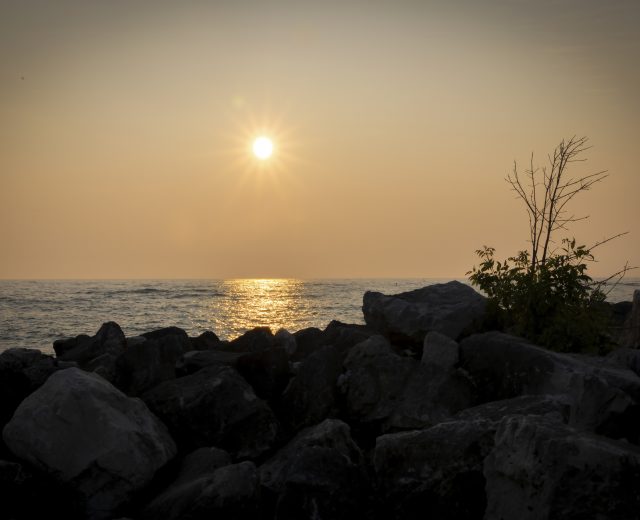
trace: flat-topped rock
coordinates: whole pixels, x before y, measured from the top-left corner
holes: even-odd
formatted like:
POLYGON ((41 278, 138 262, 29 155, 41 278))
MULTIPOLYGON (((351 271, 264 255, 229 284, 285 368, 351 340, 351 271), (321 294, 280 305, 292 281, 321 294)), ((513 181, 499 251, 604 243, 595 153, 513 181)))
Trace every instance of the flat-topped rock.
POLYGON ((387 295, 377 292, 366 292, 363 299, 363 311, 366 324, 377 332, 387 336, 393 341, 422 343, 426 334, 431 331, 439 332, 453 339, 457 339, 477 321, 483 318, 486 303, 486 299, 469 286, 456 281, 432 285, 419 289, 394 295, 387 295))

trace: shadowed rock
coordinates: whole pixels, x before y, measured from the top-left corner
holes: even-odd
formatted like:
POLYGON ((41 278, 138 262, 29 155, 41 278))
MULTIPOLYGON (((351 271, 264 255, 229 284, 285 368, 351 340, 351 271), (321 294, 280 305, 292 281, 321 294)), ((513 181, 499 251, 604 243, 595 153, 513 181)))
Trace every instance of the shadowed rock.
POLYGON ((495 426, 492 422, 484 420, 446 422, 428 429, 383 435, 377 439, 373 459, 379 486, 381 510, 378 518, 390 518, 399 520, 428 518, 449 519, 483 519, 486 503, 484 488, 483 464, 484 459, 493 447, 495 426))
POLYGON ((325 346, 314 352, 301 362, 297 374, 289 383, 283 394, 278 407, 280 418, 289 431, 295 432, 304 427, 313 425, 336 413, 338 393, 337 388, 337 380, 342 371, 342 362, 340 353, 332 346, 325 346))
POLYGON ((20 403, 30 394, 42 385, 52 373, 75 364, 71 362, 62 362, 35 349, 13 348, 0 353, 0 428, 7 423, 20 403))
POLYGON ((237 458, 250 458, 257 457, 269 449, 275 440, 278 429, 278 425, 272 411, 264 401, 257 398, 251 386, 234 370, 225 366, 210 366, 190 375, 162 383, 142 396, 153 412, 157 414, 167 425, 179 446, 186 451, 205 446, 215 446, 225 449, 237 458))
POLYGON ((70 519, 80 518, 84 517, 80 502, 74 492, 57 482, 51 477, 38 472, 32 467, 28 468, 23 464, 8 461, 0 460, 0 496, 2 500, 2 518, 18 520, 22 519, 27 520, 39 518, 48 518, 54 516, 70 519))
POLYGON ((184 349, 188 349, 189 338, 187 332, 180 328, 175 326, 171 326, 144 333, 141 335, 144 337, 151 340, 162 341, 170 337, 172 341, 176 338, 182 344, 184 349))
POLYGON ((338 420, 328 419, 317 425, 303 430, 272 458, 260 467, 261 484, 275 497, 275 518, 279 520, 310 519, 318 518, 345 519, 366 517, 366 504, 369 499, 367 482, 363 464, 363 457, 358 447, 351 438, 348 425, 338 420))
POLYGON ((449 371, 455 369, 459 361, 459 348, 458 343, 447 336, 435 331, 427 333, 424 340, 422 357, 421 361, 424 366, 431 366, 435 369, 439 369, 443 371, 449 371))
POLYGON ((315 327, 309 327, 298 331, 293 334, 295 338, 297 347, 295 353, 292 357, 293 361, 298 361, 304 358, 324 345, 324 336, 323 331, 315 327))
POLYGON ((257 517, 259 502, 259 487, 257 470, 253 462, 243 462, 239 464, 231 464, 229 455, 224 451, 214 448, 202 448, 185 457, 177 478, 170 486, 147 505, 143 512, 143 518, 170 520, 192 520, 212 518, 245 519, 257 517))
POLYGON ((173 333, 175 328, 171 327, 130 340, 126 349, 118 357, 116 361, 116 371, 114 379, 114 384, 128 395, 137 396, 163 381, 169 380, 176 377, 176 363, 182 357, 185 348, 191 348, 186 334, 173 333))
POLYGON ((636 441, 640 432, 637 425, 640 418, 637 405, 640 398, 640 379, 630 370, 613 367, 603 359, 602 364, 595 364, 595 358, 587 362, 580 357, 552 352, 536 346, 523 339, 495 332, 470 336, 460 344, 461 364, 475 381, 481 402, 501 400, 528 394, 567 394, 572 400, 570 424, 578 427, 636 441))
POLYGON ((622 368, 627 368, 633 371, 635 374, 640 376, 640 350, 620 347, 614 350, 607 356, 608 360, 622 368))
POLYGON ((284 349, 288 356, 294 355, 297 349, 297 344, 295 336, 291 333, 285 329, 279 329, 276 333, 274 337, 275 346, 284 349))
POLYGON ((640 451, 634 446, 576 430, 556 421, 534 416, 516 416, 503 419, 496 434, 494 449, 484 462, 487 496, 486 518, 515 518, 523 520, 546 518, 560 518, 572 520, 588 518, 610 519, 637 518, 640 505, 640 451))
POLYGON ((89 371, 95 371, 109 381, 113 381, 115 374, 115 365, 117 357, 126 349, 126 339, 119 325, 114 322, 105 322, 94 336, 80 335, 74 338, 56 340, 53 345, 56 356, 63 361, 75 361, 82 368, 89 371))
POLYGON ((206 331, 196 337, 189 338, 190 343, 193 350, 201 351, 205 351, 217 348, 219 347, 221 342, 217 335, 210 331, 206 331))
POLYGON ((111 517, 113 512, 128 501, 134 493, 150 482, 156 471, 175 455, 176 448, 165 427, 140 400, 129 398, 99 376, 73 368, 57 372, 48 378, 45 384, 22 402, 11 421, 4 427, 3 436, 6 444, 16 456, 54 475, 61 481, 68 484, 85 497, 87 517, 99 519, 111 517))
POLYGON ((253 388, 256 394, 259 398, 271 401, 280 396, 289 381, 290 375, 288 356, 284 348, 280 347, 275 347, 256 352, 252 352, 246 353, 238 357, 235 364, 236 369, 253 388))
POLYGON ((275 344, 275 339, 273 334, 269 327, 256 327, 231 341, 226 345, 222 345, 218 348, 234 352, 244 352, 242 353, 258 352, 272 348, 275 344))
POLYGON ((374 336, 350 350, 344 362, 346 372, 340 377, 339 386, 345 397, 346 415, 353 425, 361 427, 370 437, 395 429, 414 429, 432 425, 447 419, 460 410, 474 404, 474 387, 465 373, 456 369, 444 370, 437 364, 424 363, 396 354, 383 336, 374 336))
POLYGON ((635 289, 633 296, 633 301, 631 310, 623 326, 623 331, 621 335, 621 346, 629 348, 638 349, 640 348, 640 289, 635 289))
POLYGON ((323 332, 323 337, 322 342, 326 345, 332 345, 340 352, 344 353, 356 345, 365 341, 377 332, 363 325, 343 323, 333 319, 327 326, 323 332))
POLYGON ((471 421, 482 420, 487 420, 497 424, 505 417, 512 415, 530 415, 549 416, 565 423, 569 422, 573 401, 570 396, 561 394, 557 395, 525 395, 509 399, 489 402, 463 410, 455 415, 454 419, 471 421))
POLYGON ((203 368, 213 366, 225 366, 234 367, 237 361, 245 353, 239 352, 230 352, 215 350, 204 350, 200 351, 193 351, 185 353, 176 364, 176 373, 179 377, 192 374, 203 368))

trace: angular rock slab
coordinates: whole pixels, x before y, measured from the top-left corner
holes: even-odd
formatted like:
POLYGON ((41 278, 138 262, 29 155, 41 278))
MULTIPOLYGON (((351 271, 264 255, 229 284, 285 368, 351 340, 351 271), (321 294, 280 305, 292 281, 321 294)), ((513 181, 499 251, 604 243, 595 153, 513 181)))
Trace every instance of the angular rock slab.
POLYGON ((523 339, 498 332, 471 335, 460 343, 460 355, 461 365, 470 375, 477 385, 480 402, 496 401, 528 394, 570 395, 572 402, 570 423, 576 427, 605 433, 615 438, 624 437, 636 440, 639 434, 637 425, 640 421, 638 406, 640 402, 640 378, 631 370, 612 366, 607 358, 591 359, 587 362, 581 357, 556 353, 534 345, 523 339))
POLYGON ((267 404, 257 397, 251 386, 232 368, 220 365, 205 368, 191 375, 162 383, 142 396, 145 401, 153 412, 165 422, 179 446, 186 450, 209 446, 215 446, 226 450, 236 458, 252 458, 257 457, 269 449, 276 438, 279 426, 273 413, 267 404))
POLYGON ((53 373, 44 384, 22 402, 11 420, 4 429, 3 437, 10 450, 18 457, 56 476, 60 481, 68 483, 86 497, 87 517, 99 519, 110 517, 112 512, 128 501, 132 494, 150 482, 156 471, 176 455, 176 447, 166 428, 148 409, 142 401, 129 398, 99 376, 72 367, 53 373))
POLYGON ((262 486, 274 495, 276 504, 275 518, 279 520, 366 518, 366 503, 369 499, 362 454, 351 438, 349 426, 340 420, 328 419, 317 425, 303 430, 273 457, 259 468, 262 486))
POLYGON ((484 463, 487 497, 486 519, 512 518, 526 520, 546 518, 574 520, 589 518, 607 519, 638 518, 640 509, 640 451, 636 446, 579 431, 554 420, 533 416, 516 416, 504 418, 498 429, 495 439, 495 447, 484 463))
POLYGON ((486 299, 469 286, 457 281, 442 284, 436 284, 419 289, 394 295, 387 295, 377 292, 366 292, 363 299, 363 311, 366 324, 373 329, 395 341, 407 341, 421 344, 426 334, 431 331, 439 332, 453 339, 458 339, 461 334, 484 316, 486 299))

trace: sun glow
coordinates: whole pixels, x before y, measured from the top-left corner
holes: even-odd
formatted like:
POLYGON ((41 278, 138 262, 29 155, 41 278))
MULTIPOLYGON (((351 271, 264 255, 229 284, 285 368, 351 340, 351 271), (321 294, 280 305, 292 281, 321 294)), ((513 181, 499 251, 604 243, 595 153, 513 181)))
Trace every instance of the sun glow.
POLYGON ((265 160, 269 158, 273 153, 274 146, 272 140, 264 136, 260 136, 254 140, 252 148, 254 154, 257 158, 261 160, 265 160))

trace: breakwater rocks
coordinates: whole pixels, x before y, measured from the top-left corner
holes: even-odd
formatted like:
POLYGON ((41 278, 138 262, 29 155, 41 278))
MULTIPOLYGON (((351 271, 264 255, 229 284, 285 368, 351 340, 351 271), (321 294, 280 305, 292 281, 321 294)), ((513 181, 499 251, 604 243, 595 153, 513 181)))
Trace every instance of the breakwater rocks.
POLYGON ((293 333, 257 328, 232 341, 221 341, 211 331, 194 338, 174 326, 127 339, 117 323, 106 322, 94 336, 83 335, 54 342, 56 357, 17 347, 0 354, 0 488, 3 518, 178 519, 414 519, 640 519, 640 354, 637 328, 640 323, 640 291, 629 305, 617 307, 620 348, 605 357, 553 353, 502 332, 483 330, 484 298, 465 285, 451 282, 393 296, 366 292, 363 307, 366 326, 332 322, 323 330, 312 328, 293 333))

